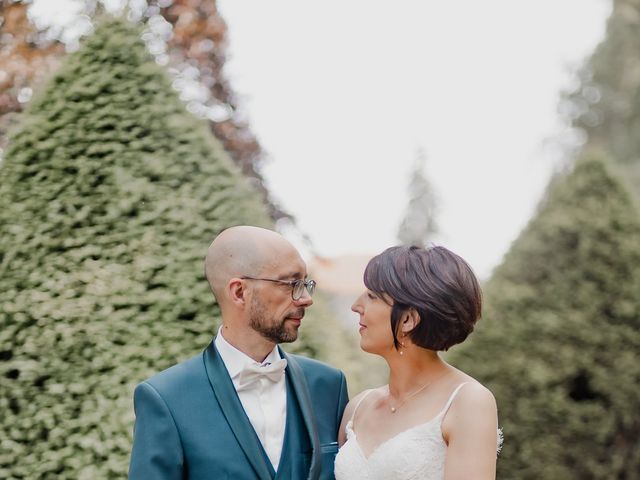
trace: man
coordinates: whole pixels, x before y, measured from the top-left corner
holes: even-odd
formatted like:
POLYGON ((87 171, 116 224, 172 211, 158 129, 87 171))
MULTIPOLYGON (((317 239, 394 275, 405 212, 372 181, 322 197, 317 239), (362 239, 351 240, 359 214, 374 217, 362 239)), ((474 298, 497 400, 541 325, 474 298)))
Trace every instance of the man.
POLYGON ((134 396, 136 419, 129 475, 130 480, 201 479, 332 479, 340 420, 348 398, 345 378, 341 372, 320 362, 284 353, 277 344, 296 340, 306 308, 311 305, 315 282, 306 278, 306 265, 294 247, 277 233, 257 227, 240 226, 227 229, 217 236, 209 247, 205 261, 205 274, 222 313, 222 325, 214 341, 199 355, 164 371, 137 386, 134 396))

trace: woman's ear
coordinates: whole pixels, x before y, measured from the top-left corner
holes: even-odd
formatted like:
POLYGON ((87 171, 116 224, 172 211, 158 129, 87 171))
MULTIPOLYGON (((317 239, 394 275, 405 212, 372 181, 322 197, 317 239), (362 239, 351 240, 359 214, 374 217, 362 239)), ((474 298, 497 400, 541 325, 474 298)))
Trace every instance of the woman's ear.
POLYGON ((407 334, 417 327, 420 322, 420 317, 417 311, 413 308, 409 308, 403 315, 401 321, 401 332, 406 335, 407 334))

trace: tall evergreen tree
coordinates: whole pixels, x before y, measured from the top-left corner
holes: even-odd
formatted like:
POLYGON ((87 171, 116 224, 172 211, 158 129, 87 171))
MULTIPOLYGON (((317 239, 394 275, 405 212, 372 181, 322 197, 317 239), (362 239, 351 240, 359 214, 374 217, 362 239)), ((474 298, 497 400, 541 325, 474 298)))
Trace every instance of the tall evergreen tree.
POLYGON ((418 150, 410 180, 408 191, 409 195, 409 201, 406 213, 398 231, 398 239, 402 244, 422 246, 434 236, 437 232, 436 213, 436 198, 432 187, 425 175, 426 156, 422 150, 418 150))
POLYGON ((613 161, 615 168, 621 172, 627 186, 635 196, 636 200, 640 202, 640 94, 640 30, 639 26, 640 4, 637 0, 612 0, 612 11, 607 23, 605 37, 585 63, 578 73, 578 87, 573 91, 565 95, 562 104, 562 110, 575 127, 585 132, 587 137, 585 151, 602 151, 613 161))
POLYGON ((224 227, 241 223, 267 226, 271 223, 262 201, 211 134, 206 124, 187 113, 164 73, 149 56, 137 30, 124 22, 110 20, 99 26, 80 51, 73 54, 23 115, 20 127, 11 135, 0 177, 0 478, 49 478, 70 479, 123 478, 126 474, 133 417, 131 398, 133 386, 148 375, 200 351, 214 333, 217 311, 201 269, 206 242, 224 227))
MULTIPOLYGON (((197 68, 201 94, 206 91, 206 97, 198 100, 199 108, 214 107, 218 113, 209 122, 210 128, 234 161, 265 198, 272 218, 289 217, 271 198, 262 177, 261 168, 265 156, 261 146, 242 114, 237 96, 224 71, 228 33, 226 24, 218 10, 216 0, 126 0, 120 4, 129 10, 129 16, 153 30, 152 26, 161 24, 163 18, 171 27, 162 56, 169 57, 172 68, 181 71, 197 68)), ((0 60, 4 74, 0 80, 0 161, 6 141, 6 131, 27 103, 31 91, 38 88, 41 81, 57 68, 65 53, 64 45, 57 39, 64 38, 64 29, 57 26, 42 29, 47 22, 34 22, 29 13, 33 0, 0 0, 0 22, 3 32, 0 60)), ((69 28, 77 31, 100 14, 107 0, 83 0, 84 8, 74 13, 77 21, 69 28)), ((154 51, 159 47, 156 41, 154 51)))
POLYGON ((0 23, 2 30, 2 36, 0 42, 0 63, 2 70, 0 77, 0 163, 2 156, 2 152, 6 145, 6 133, 17 117, 16 113, 21 112, 23 106, 28 100, 35 84, 39 82, 59 65, 59 59, 65 51, 62 44, 51 40, 47 40, 42 32, 38 32, 31 23, 28 14, 29 5, 25 2, 20 2, 9 0, 0 0, 0 23))
POLYGON ((640 294, 640 221, 627 192, 608 172, 602 161, 591 158, 579 161, 573 170, 552 184, 536 215, 513 245, 485 288, 486 308, 477 332, 449 357, 452 362, 485 383, 496 395, 505 442, 498 464, 498 477, 506 479, 640 479, 640 447, 637 440, 640 427, 640 294))

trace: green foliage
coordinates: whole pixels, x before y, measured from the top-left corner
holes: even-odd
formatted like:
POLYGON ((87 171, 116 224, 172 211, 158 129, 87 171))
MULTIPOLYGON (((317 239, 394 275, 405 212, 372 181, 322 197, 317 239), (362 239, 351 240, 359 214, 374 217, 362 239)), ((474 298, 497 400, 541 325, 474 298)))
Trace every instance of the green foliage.
POLYGON ((537 214, 513 245, 485 288, 486 309, 477 332, 449 357, 452 362, 487 385, 497 396, 500 422, 505 432, 505 444, 498 463, 499 479, 640 479, 640 473, 640 397, 637 391, 640 379, 640 223, 627 192, 607 171, 604 163, 596 159, 578 160, 573 171, 557 179, 551 186, 537 214))
POLYGON ((150 59, 136 29, 120 21, 109 20, 100 25, 81 50, 72 55, 25 112, 19 129, 13 133, 0 172, 0 422, 0 478, 35 478, 78 479, 123 478, 126 474, 133 421, 132 392, 134 385, 149 375, 202 350, 215 331, 218 312, 202 272, 206 243, 221 229, 236 224, 270 225, 264 206, 203 123, 186 112, 163 71, 150 59))
POLYGON ((575 90, 565 95, 563 109, 575 127, 579 128, 587 134, 586 150, 605 152, 606 156, 612 160, 616 169, 620 171, 627 186, 635 196, 636 200, 640 201, 640 95, 640 29, 638 23, 640 16, 640 5, 637 0, 612 0, 613 6, 608 22, 605 36, 578 74, 579 85, 575 90))

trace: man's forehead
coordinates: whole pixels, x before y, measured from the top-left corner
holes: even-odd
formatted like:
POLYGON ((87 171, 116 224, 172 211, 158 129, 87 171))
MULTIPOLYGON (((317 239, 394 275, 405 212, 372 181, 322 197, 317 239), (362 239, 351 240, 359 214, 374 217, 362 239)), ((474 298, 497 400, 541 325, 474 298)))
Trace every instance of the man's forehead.
POLYGON ((283 279, 302 279, 306 278, 307 274, 306 269, 301 269, 297 270, 292 270, 287 273, 279 275, 283 279))
POLYGON ((278 279, 294 279, 303 278, 307 276, 306 264, 296 252, 290 255, 284 255, 275 257, 265 266, 269 273, 277 276, 278 279))

